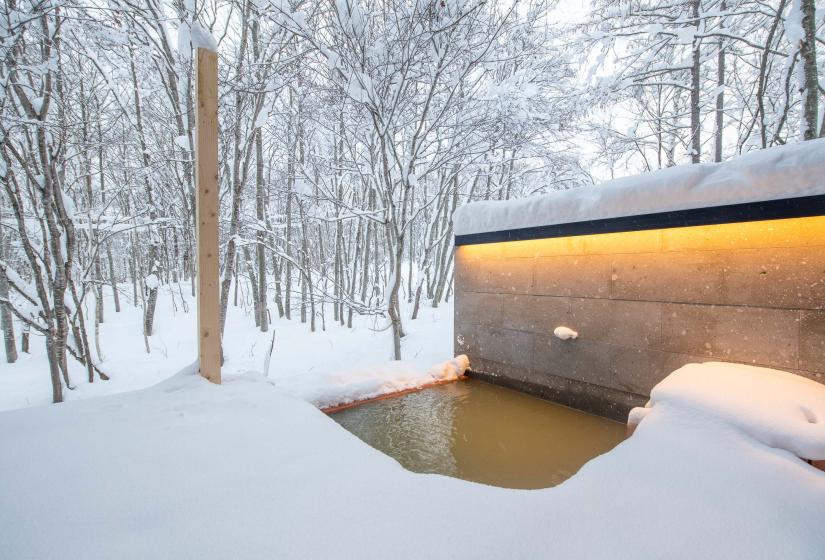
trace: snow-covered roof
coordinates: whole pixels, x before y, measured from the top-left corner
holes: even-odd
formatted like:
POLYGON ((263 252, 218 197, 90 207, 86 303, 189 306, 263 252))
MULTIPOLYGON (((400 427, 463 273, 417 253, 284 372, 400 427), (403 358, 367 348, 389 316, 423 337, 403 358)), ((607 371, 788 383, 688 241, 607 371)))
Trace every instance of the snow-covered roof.
POLYGON ((606 219, 801 197, 825 194, 825 138, 773 148, 754 151, 726 162, 678 166, 630 177, 621 178, 598 185, 554 192, 529 198, 507 201, 479 201, 462 206, 454 213, 454 232, 458 236, 606 219))

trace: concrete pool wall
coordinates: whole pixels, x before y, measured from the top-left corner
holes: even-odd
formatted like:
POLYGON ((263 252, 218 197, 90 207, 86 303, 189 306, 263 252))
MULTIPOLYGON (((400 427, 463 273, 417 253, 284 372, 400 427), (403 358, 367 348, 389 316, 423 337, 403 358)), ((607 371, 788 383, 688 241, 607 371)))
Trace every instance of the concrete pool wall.
POLYGON ((729 361, 779 368, 825 383, 825 216, 808 217, 598 234, 456 246, 455 256, 455 351, 468 355, 474 375, 601 415, 623 420, 631 407, 644 404, 651 388, 668 374, 688 362, 729 361), (561 340, 552 334, 557 326, 567 326, 580 334, 576 340, 561 340))

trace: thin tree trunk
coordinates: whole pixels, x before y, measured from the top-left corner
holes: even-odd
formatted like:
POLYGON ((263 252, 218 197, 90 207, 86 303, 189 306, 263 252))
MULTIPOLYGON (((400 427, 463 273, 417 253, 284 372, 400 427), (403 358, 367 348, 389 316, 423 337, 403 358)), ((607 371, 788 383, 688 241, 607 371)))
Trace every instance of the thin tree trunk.
POLYGON ((24 323, 21 335, 21 351, 26 354, 30 353, 30 329, 31 331, 30 325, 24 323))
POLYGON ((264 173, 262 139, 262 133, 260 127, 255 132, 256 166, 256 215, 258 222, 258 229, 256 235, 256 255, 258 280, 259 318, 259 327, 262 332, 267 332, 269 324, 267 304, 266 254, 265 246, 266 240, 266 232, 262 230, 267 226, 266 217, 266 200, 264 188, 264 173))
POLYGON ((136 256, 135 252, 136 250, 133 245, 132 253, 129 258, 129 267, 133 290, 133 306, 138 308, 138 284, 137 280, 135 262, 136 256))
POLYGON ((800 95, 802 102, 801 131, 803 140, 810 140, 818 137, 818 101, 819 95, 816 53, 816 15, 815 0, 800 0, 802 19, 801 23, 804 35, 799 44, 800 60, 800 95))
POLYGON ((441 253, 441 261, 439 264, 439 276, 433 300, 433 307, 437 308, 443 295, 445 286, 447 281, 447 275, 449 266, 449 262, 452 258, 453 251, 452 250, 453 238, 452 233, 453 229, 452 216, 457 206, 458 198, 458 186, 457 169, 454 178, 452 203, 447 227, 446 234, 443 239, 443 249, 441 253), (445 263, 445 257, 449 258, 445 263))
POLYGON ((766 148, 768 144, 768 135, 765 110, 765 93, 769 60, 774 37, 782 17, 787 0, 779 0, 779 4, 777 7, 777 12, 772 22, 765 40, 765 46, 760 57, 759 73, 756 97, 757 107, 756 111, 758 116, 761 142, 761 147, 766 148))
POLYGON ((238 308, 239 302, 238 304, 239 287, 238 274, 240 255, 236 253, 234 261, 235 263, 234 269, 234 273, 232 278, 233 296, 233 306, 238 308))
MULTIPOLYGON (((328 277, 329 279, 324 243, 324 237, 321 224, 316 224, 320 269, 320 276, 323 280, 323 286, 322 290, 326 295, 328 292, 328 277)), ((326 320, 325 322, 326 296, 321 300, 320 313, 322 320, 322 329, 325 330, 326 320)), ((333 306, 337 312, 337 305, 336 301, 338 296, 333 296, 333 306)))
POLYGON ((111 249, 111 245, 110 241, 107 245, 107 257, 109 269, 110 283, 112 288, 114 304, 116 313, 120 313, 121 309, 120 305, 119 294, 117 286, 117 281, 111 249))
MULTIPOLYGON (((691 80, 690 115, 691 123, 691 159, 692 163, 701 163, 701 127, 700 116, 701 74, 701 63, 700 50, 701 40, 694 37, 692 51, 691 80)), ((696 23, 697 33, 700 28, 699 10, 700 12, 700 0, 691 0, 690 6, 691 12, 691 16, 696 23)))
MULTIPOLYGON (((718 48, 720 49, 717 56, 717 88, 715 122, 715 134, 714 157, 714 162, 721 162, 723 154, 723 138, 724 116, 724 98, 726 53, 724 39, 720 39, 718 48)), ((720 4, 720 10, 724 17, 726 9, 726 2, 723 0, 720 4)))
POLYGON ((259 321, 263 318, 265 321, 265 316, 262 316, 260 310, 260 302, 259 287, 256 270, 256 264, 253 263, 248 246, 244 246, 243 251, 244 259, 249 277, 249 283, 252 294, 254 316, 256 327, 260 327, 259 321))
POLYGON ((393 338, 392 343, 392 359, 397 360, 401 360, 401 339, 404 335, 399 308, 399 294, 401 282, 402 262, 404 246, 404 240, 402 235, 396 242, 396 246, 395 253, 392 257, 393 260, 392 265, 393 269, 392 273, 391 282, 389 286, 389 296, 387 308, 389 318, 391 322, 393 338))
POLYGON ((60 375, 59 354, 54 339, 56 334, 49 332, 46 336, 46 345, 49 364, 50 377, 52 386, 52 403, 59 403, 63 401, 62 387, 62 383, 60 375))
POLYGON ((301 289, 300 312, 300 319, 301 323, 306 323, 307 319, 307 289, 308 291, 306 271, 309 265, 309 261, 307 251, 307 235, 305 219, 303 213, 303 204, 299 201, 299 212, 301 224, 301 266, 302 270, 300 283, 301 289))
MULTIPOLYGON (((235 123, 232 142, 231 205, 230 224, 226 246, 224 276, 221 283, 220 308, 220 327, 222 336, 225 328, 230 286, 236 274, 237 249, 236 242, 240 227, 240 216, 243 194, 242 157, 242 141, 241 132, 243 95, 238 90, 235 94, 234 107, 235 123)), ((240 42, 236 63, 236 72, 242 76, 248 36, 249 1, 243 2, 240 42)))
MULTIPOLYGON (((267 234, 264 228, 268 228, 268 223, 266 219, 266 193, 264 187, 264 167, 262 130, 260 126, 255 129, 255 150, 256 166, 255 170, 256 192, 256 217, 258 224, 256 235, 256 253, 257 275, 258 284, 257 289, 258 307, 257 305, 258 318, 257 322, 261 332, 267 332, 269 325, 269 316, 267 306, 267 291, 266 258, 265 244, 267 240, 267 234)), ((257 68, 260 69, 261 65, 260 15, 257 11, 253 14, 252 33, 252 46, 257 68)), ((261 70, 256 70, 256 77, 260 82, 262 79, 261 70)))
MULTIPOLYGON (((16 362, 18 357, 15 341, 14 327, 12 313, 9 307, 9 287, 5 272, 0 267, 0 323, 2 327, 5 349, 6 362, 11 363, 16 362)), ((5 247, 3 226, 0 222, 0 261, 5 259, 5 247)))
POLYGON ((158 293, 157 287, 153 288, 149 288, 148 291, 149 295, 146 304, 146 308, 144 316, 144 336, 148 337, 153 335, 153 323, 158 293))
MULTIPOLYGON (((291 260, 287 257, 285 265, 284 290, 284 309, 286 320, 291 320, 291 303, 292 281, 292 264, 291 260)), ((290 254, 292 222, 292 195, 290 187, 291 180, 288 178, 288 186, 286 208, 286 216, 285 247, 285 253, 289 258, 290 254)))
POLYGON ((408 257, 407 298, 407 303, 412 303, 413 297, 413 291, 412 287, 413 283, 413 265, 414 255, 413 238, 412 231, 413 225, 411 222, 410 227, 410 232, 408 244, 408 257))
POLYGON ((273 272, 275 280, 275 299, 278 311, 279 317, 280 318, 284 317, 285 313, 282 294, 281 281, 281 270, 283 267, 279 263, 280 259, 273 258, 273 272))
MULTIPOLYGON (((355 297, 355 288, 360 255, 361 251, 362 231, 363 227, 362 220, 358 220, 354 249, 353 250, 353 259, 351 275, 349 286, 349 297, 350 301, 353 301, 355 297)), ((351 303, 348 307, 347 322, 348 328, 352 328, 353 314, 353 307, 351 303)))
MULTIPOLYGON (((362 304, 366 304, 367 300, 368 282, 369 284, 370 272, 369 267, 370 265, 371 237, 375 228, 374 227, 371 221, 367 221, 366 226, 364 248, 364 255, 362 275, 362 279, 360 299, 362 304)), ((373 210, 373 196, 371 188, 367 195, 368 201, 368 210, 373 210)))
MULTIPOLYGON (((338 302, 341 298, 341 283, 342 279, 340 258, 341 260, 341 253, 340 249, 341 243, 340 237, 341 233, 340 226, 340 221, 336 219, 334 244, 333 265, 333 322, 339 322, 339 310, 338 302)), ((323 254, 320 262, 324 261, 323 254)), ((321 237, 319 232, 319 243, 321 237)), ((343 323, 343 316, 340 319, 343 323)))
POLYGON ((301 322, 306 323, 307 305, 307 299, 309 304, 311 332, 315 332, 315 305, 314 301, 311 268, 311 262, 309 256, 309 250, 307 241, 308 231, 302 203, 299 202, 299 211, 302 229, 302 288, 301 311, 301 322))

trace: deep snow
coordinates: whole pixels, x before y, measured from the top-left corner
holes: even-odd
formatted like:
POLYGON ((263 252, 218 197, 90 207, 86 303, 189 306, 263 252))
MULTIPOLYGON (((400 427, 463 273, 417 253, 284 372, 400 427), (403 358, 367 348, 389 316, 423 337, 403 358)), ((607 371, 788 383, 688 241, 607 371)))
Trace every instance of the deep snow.
MULTIPOLYGON (((332 322, 331 308, 327 308, 326 331, 321 331, 321 319, 317 320, 318 331, 311 333, 309 323, 301 324, 296 313, 291 321, 277 318, 277 310, 272 309, 275 344, 269 368, 269 378, 289 392, 322 406, 344 403, 356 397, 375 396, 385 392, 418 386, 450 373, 449 364, 442 363, 452 358, 452 326, 453 308, 451 302, 436 309, 423 305, 417 320, 404 320, 408 334, 402 341, 402 362, 390 362, 391 332, 386 328, 386 320, 379 317, 355 316, 353 330, 332 322)), ((147 355, 143 339, 141 310, 130 303, 131 285, 120 284, 122 311, 115 314, 110 286, 104 286, 105 322, 99 327, 103 360, 100 365, 111 377, 110 381, 86 382, 86 370, 71 358, 69 362, 74 390, 64 390, 64 398, 69 401, 144 388, 164 380, 196 359, 196 310, 189 284, 161 285, 157 307, 154 334, 149 340, 151 352, 147 355)), ((18 363, 8 364, 0 359, 0 411, 50 403, 51 391, 43 339, 32 332, 31 354, 21 354, 18 363)), ((233 306, 230 300, 224 342, 225 362, 223 375, 262 371, 273 332, 262 333, 255 328, 251 309, 233 306)), ((85 315, 93 318, 93 305, 90 300, 85 315)), ((89 335, 93 338, 94 324, 89 321, 89 335)), ((404 305, 404 317, 409 318, 410 310, 404 305)))
POLYGON ((825 138, 754 151, 725 162, 678 166, 606 182, 600 185, 553 192, 543 195, 506 201, 478 201, 458 207, 454 215, 455 235, 462 235, 671 211, 825 194, 825 138))
MULTIPOLYGON (((716 409, 737 398, 705 400, 716 388, 709 375, 684 375, 677 380, 696 398, 679 399, 669 389, 660 393, 631 439, 584 466, 576 476, 556 488, 534 491, 505 490, 434 475, 413 474, 357 439, 307 402, 286 395, 262 377, 251 374, 229 376, 222 387, 209 384, 189 370, 144 391, 0 413, 0 557, 10 559, 127 558, 520 558, 821 559, 825 544, 825 474, 790 454, 751 436, 716 409)), ((789 410, 799 405, 795 380, 771 378, 772 405, 789 410)), ((809 397, 818 403, 825 399, 825 387, 812 384, 809 397)))

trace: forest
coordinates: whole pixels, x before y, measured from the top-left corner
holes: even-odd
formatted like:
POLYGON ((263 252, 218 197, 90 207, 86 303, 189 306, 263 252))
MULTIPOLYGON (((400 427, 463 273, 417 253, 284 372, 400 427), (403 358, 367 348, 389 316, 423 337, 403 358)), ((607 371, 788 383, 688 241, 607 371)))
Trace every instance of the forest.
POLYGON ((378 316, 392 336, 391 358, 401 360, 404 332, 424 306, 439 307, 453 297, 453 211, 470 201, 520 198, 672 166, 719 162, 753 150, 825 136, 823 18, 812 0, 596 0, 579 11, 563 1, 399 0, 4 0, 0 16, 0 315, 8 363, 28 352, 45 352, 54 403, 70 388, 69 363, 81 364, 90 383, 114 376, 102 358, 100 333, 124 306, 139 307, 143 324, 133 326, 149 353, 160 299, 194 296, 194 48, 210 46, 219 53, 221 233, 221 328, 230 306, 248 306, 249 328, 267 332, 278 319, 305 323, 310 334, 333 323, 351 327, 355 316, 378 316))

